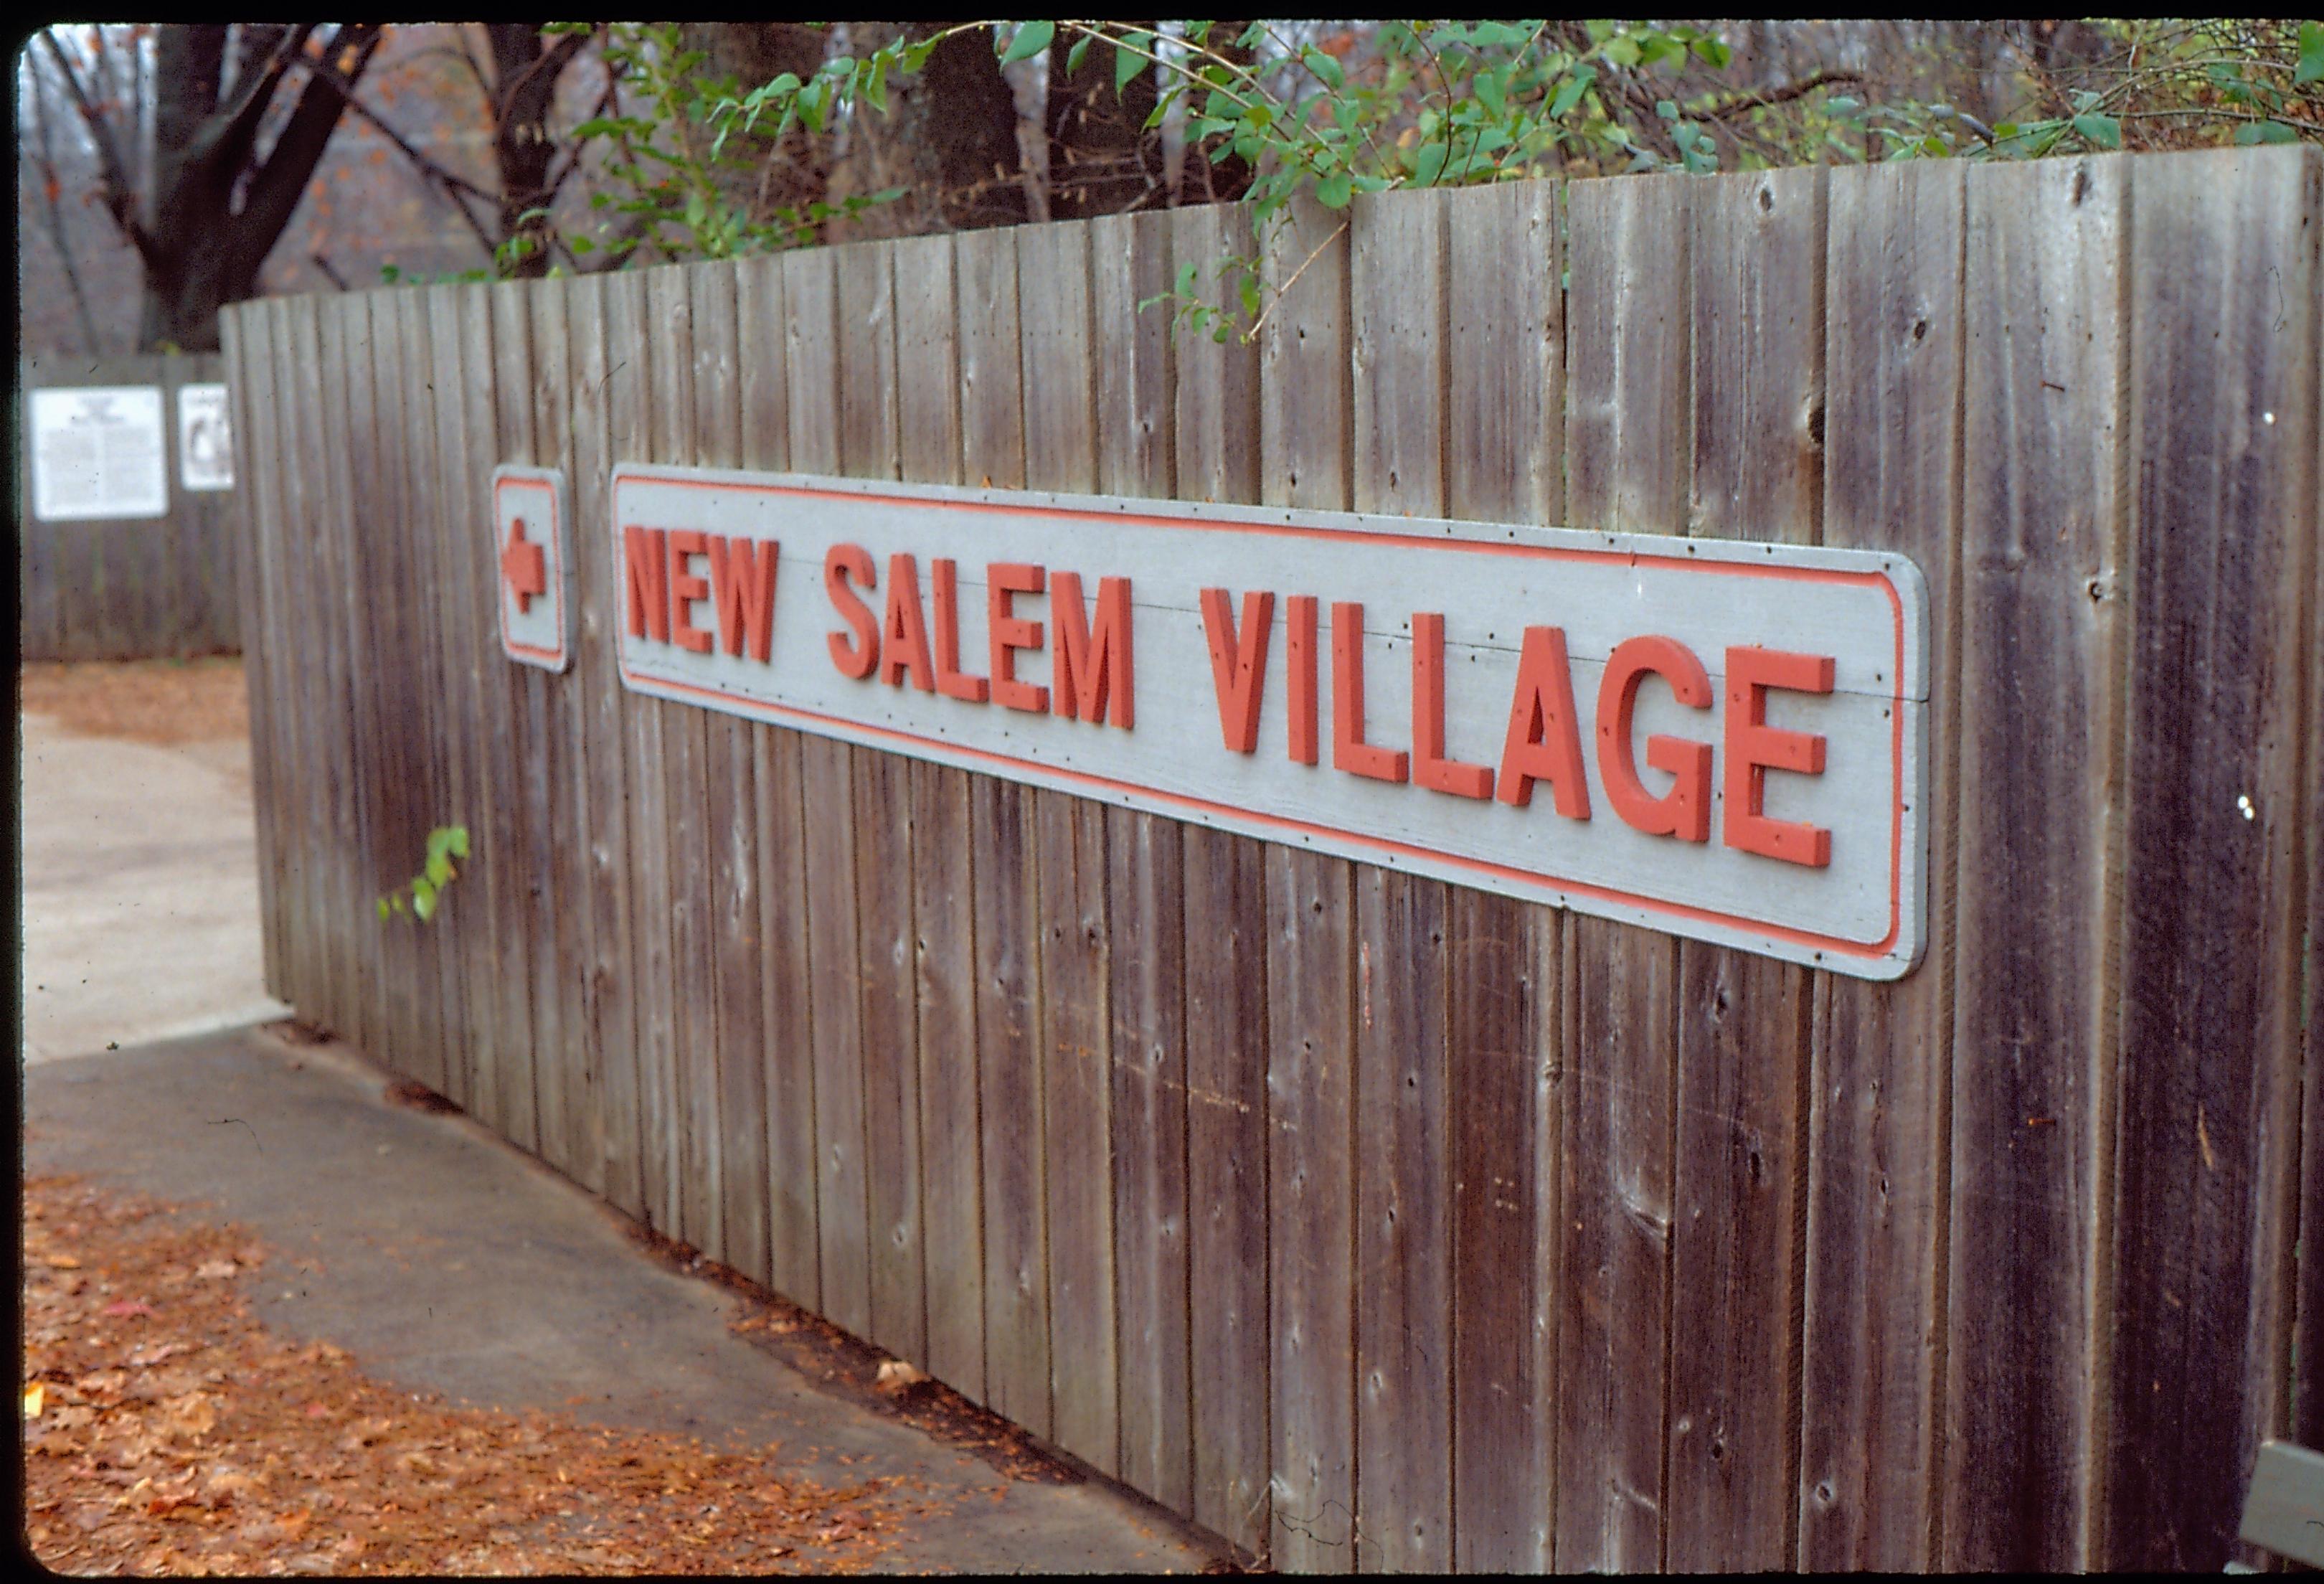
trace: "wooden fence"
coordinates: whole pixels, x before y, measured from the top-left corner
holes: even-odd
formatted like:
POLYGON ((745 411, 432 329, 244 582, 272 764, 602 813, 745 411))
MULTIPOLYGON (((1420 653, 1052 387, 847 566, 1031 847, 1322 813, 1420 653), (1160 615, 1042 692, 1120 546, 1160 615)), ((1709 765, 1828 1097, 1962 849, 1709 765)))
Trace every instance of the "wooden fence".
POLYGON ((222 360, 217 357, 140 355, 103 358, 46 357, 21 359, 19 396, 20 651, 26 660, 81 660, 184 657, 235 652, 241 647, 234 536, 243 520, 230 494, 182 488, 177 412, 181 387, 222 380, 222 360), (116 385, 157 387, 161 393, 168 514, 134 519, 42 521, 34 516, 28 412, 34 389, 116 385))
POLYGON ((1248 235, 1227 208, 939 236, 605 277, 251 302, 228 315, 227 357, 248 466, 246 585, 269 987, 624 1209, 899 1355, 1283 1568, 2220 1567, 2259 1439, 2324 1440, 2324 1262, 2312 1255, 2324 1190, 2324 652, 2318 382, 2324 158, 2299 150, 1533 184, 1384 197, 1300 218, 1293 262, 1321 247, 1252 347, 1181 337, 1134 305, 1248 235), (1886 547, 1919 561, 1933 615, 1932 949, 1903 982, 1871 984, 641 698, 616 681, 604 491, 621 459, 1886 547), (488 471, 503 460, 567 468, 581 527, 576 664, 565 677, 506 662, 495 645, 488 471), (461 819, 475 854, 433 925, 379 922, 372 898, 416 869, 428 827, 461 819))

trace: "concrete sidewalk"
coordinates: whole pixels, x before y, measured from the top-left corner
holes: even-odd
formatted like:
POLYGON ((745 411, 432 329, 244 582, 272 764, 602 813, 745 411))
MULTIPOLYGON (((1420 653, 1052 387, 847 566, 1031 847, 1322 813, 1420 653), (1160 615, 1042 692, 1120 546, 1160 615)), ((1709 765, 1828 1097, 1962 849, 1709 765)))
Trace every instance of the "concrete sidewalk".
POLYGON ((952 1510, 887 1559, 897 1569, 984 1571, 1198 1570, 1222 1554, 1219 1543, 1107 1481, 1012 1481, 984 1459, 901 1422, 857 1395, 815 1380, 726 1325, 741 1298, 659 1262, 625 1234, 617 1211, 460 1116, 418 1111, 385 1100, 388 1076, 340 1045, 293 1045, 266 1030, 246 1029, 27 1066, 24 1166, 28 1174, 65 1173, 178 1201, 247 1226, 278 1255, 254 1295, 260 1320, 282 1334, 345 1347, 374 1379, 481 1403, 572 1412, 584 1421, 697 1436, 708 1443, 782 1445, 807 1476, 838 1485, 872 1474, 905 1476, 952 1510))
POLYGON ((268 996, 262 982, 254 835, 248 742, 240 738, 161 745, 71 732, 37 713, 21 715, 22 990, 23 1056, 29 1063, 280 1016, 287 1010, 268 996))

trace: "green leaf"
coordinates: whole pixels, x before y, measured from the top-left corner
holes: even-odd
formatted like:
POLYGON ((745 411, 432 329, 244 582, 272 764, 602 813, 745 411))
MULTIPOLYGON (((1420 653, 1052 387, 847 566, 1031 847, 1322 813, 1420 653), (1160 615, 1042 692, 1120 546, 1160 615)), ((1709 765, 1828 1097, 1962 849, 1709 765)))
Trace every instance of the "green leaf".
POLYGON ((377 914, 380 921, 384 922, 391 916, 391 907, 388 899, 381 896, 376 903, 377 914))
POLYGON ((1732 49, 1720 39, 1707 35, 1702 35, 1693 39, 1692 47, 1697 57, 1714 69, 1723 69, 1731 62, 1732 49))
POLYGON ((454 826, 447 828, 447 849, 451 856, 464 859, 469 856, 469 834, 466 826, 454 826))
POLYGON ((1607 60, 1618 66, 1634 67, 1640 63, 1642 51, 1637 42, 1627 36, 1619 36, 1608 41, 1602 48, 1602 52, 1607 60))
POLYGON ((426 862, 425 877, 432 886, 438 890, 448 885, 453 876, 452 866, 447 857, 440 855, 431 855, 426 862))
POLYGON ((1449 146, 1443 143, 1434 143, 1420 147, 1413 162, 1412 185, 1421 187, 1433 185, 1443 170, 1449 153, 1449 146))
POLYGON ((1028 22, 1020 26, 1001 55, 1000 63, 1005 67, 1028 59, 1047 49, 1054 39, 1056 24, 1052 21, 1044 19, 1028 22))
POLYGON ((1585 65, 1581 67, 1562 84, 1551 104, 1548 113, 1551 119, 1562 119, 1571 112, 1595 80, 1598 72, 1594 67, 1585 65))
POLYGON ((1333 56, 1312 45, 1304 51, 1303 60, 1312 72, 1332 90, 1337 92, 1344 88, 1344 73, 1340 62, 1333 56))
POLYGON ((1319 180, 1315 188, 1316 199, 1328 208, 1338 209, 1345 208, 1350 201, 1352 190, 1352 178, 1349 172, 1342 171, 1319 180))
POLYGON ((871 64, 862 89, 862 97, 876 110, 884 115, 888 109, 886 85, 890 58, 883 51, 876 57, 871 64))
POLYGON ((1502 81, 1497 73, 1488 70, 1480 70, 1472 79, 1472 92, 1489 115, 1497 119, 1505 114, 1506 101, 1502 81))
POLYGON ((2072 123, 2075 132, 2091 145, 2116 150, 2120 145, 2120 125, 2114 117, 2096 113, 2087 113, 2074 116, 2072 123))
POLYGON ((2285 144, 2296 143, 2299 139, 2298 129, 2279 120, 2261 123, 2247 123, 2238 127, 2233 139, 2237 145, 2249 146, 2259 144, 2285 144))
POLYGON ((1135 52, 1140 51, 1151 53, 1154 49, 1153 35, 1143 32, 1135 32, 1124 35, 1115 52, 1115 85, 1118 96, 1150 64, 1145 54, 1135 52))
POLYGON ((2310 20, 2302 23, 2299 32, 2300 55, 2293 79, 2296 88, 2324 79, 2324 22, 2310 20))
POLYGON ((426 922, 436 910, 438 894, 436 888, 429 885, 424 878, 416 878, 412 884, 412 912, 422 922, 426 922))
POLYGON ((1071 78, 1079 74, 1089 50, 1093 36, 1085 33, 1072 47, 1068 53, 1066 64, 1066 77, 1071 78))

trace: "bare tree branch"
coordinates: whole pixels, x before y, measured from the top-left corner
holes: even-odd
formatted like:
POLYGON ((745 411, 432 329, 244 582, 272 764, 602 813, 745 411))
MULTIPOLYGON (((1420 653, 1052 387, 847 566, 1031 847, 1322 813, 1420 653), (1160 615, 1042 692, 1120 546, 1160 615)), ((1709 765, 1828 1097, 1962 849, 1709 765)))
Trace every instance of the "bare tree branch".
POLYGON ((104 196, 106 208, 124 235, 150 266, 157 263, 153 242, 136 216, 136 195, 114 136, 112 127, 92 102, 55 38, 53 29, 43 29, 40 36, 92 135, 104 166, 104 196))
POLYGON ((60 197, 61 184, 55 167, 42 71, 37 61, 29 62, 32 82, 32 107, 44 199, 44 209, 49 227, 75 303, 89 355, 94 357, 99 354, 98 336, 62 218, 60 197))
POLYGON ((313 79, 337 93, 346 107, 385 137, 423 178, 438 185, 460 218, 490 255, 498 245, 498 240, 468 207, 465 194, 498 206, 501 199, 427 156, 356 96, 354 84, 326 60, 306 62, 313 79))

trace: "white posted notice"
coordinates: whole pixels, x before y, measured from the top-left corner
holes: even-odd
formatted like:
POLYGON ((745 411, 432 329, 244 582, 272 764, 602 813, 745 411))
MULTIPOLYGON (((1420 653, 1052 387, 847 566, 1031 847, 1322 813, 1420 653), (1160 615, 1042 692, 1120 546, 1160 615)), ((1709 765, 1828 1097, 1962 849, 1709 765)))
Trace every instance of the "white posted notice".
POLYGON ((41 388, 31 392, 30 408, 34 515, 43 521, 89 520, 161 517, 168 513, 168 501, 161 394, 157 387, 41 388))
POLYGON ((234 485, 232 440, 226 385, 219 383, 185 384, 177 392, 181 486, 189 491, 215 492, 231 490, 234 485))

